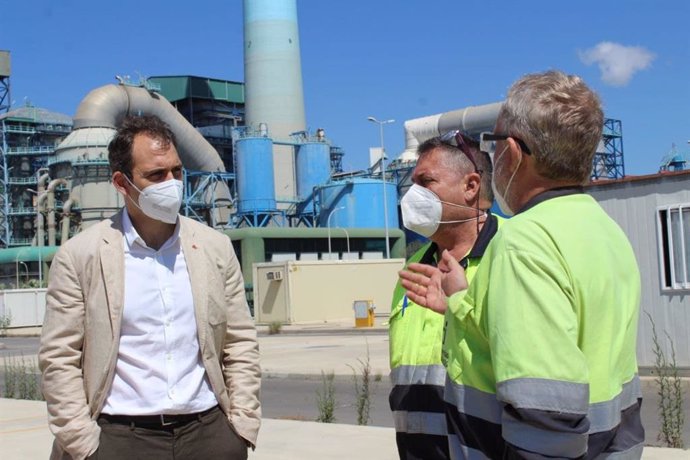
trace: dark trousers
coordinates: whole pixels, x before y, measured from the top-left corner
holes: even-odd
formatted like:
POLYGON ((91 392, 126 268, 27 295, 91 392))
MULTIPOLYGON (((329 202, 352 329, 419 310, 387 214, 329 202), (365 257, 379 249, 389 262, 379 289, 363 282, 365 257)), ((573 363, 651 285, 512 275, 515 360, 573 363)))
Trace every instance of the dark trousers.
POLYGON ((98 449, 88 460, 222 460, 247 460, 247 447, 245 442, 230 426, 224 414, 218 407, 194 420, 179 425, 153 428, 138 426, 134 423, 113 422, 101 416, 97 421, 101 429, 98 449))

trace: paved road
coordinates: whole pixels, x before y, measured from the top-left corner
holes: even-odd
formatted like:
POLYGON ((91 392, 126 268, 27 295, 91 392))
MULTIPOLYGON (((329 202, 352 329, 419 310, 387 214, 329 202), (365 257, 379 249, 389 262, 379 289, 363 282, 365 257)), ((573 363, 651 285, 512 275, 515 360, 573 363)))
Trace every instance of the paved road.
MULTIPOLYGON (((316 393, 322 389, 322 382, 314 379, 309 380, 290 378, 269 378, 262 381, 262 393, 261 397, 264 417, 273 419, 302 420, 314 421, 319 415, 316 400, 316 393)), ((378 382, 372 382, 372 390, 369 426, 393 427, 393 422, 388 403, 388 396, 391 387, 388 379, 384 378, 378 382)), ((356 398, 353 382, 340 378, 334 381, 336 404, 335 415, 337 423, 352 424, 357 424, 357 412, 355 404, 356 398)))
MULTIPOLYGON (((262 404, 265 418, 292 420, 316 420, 318 413, 315 397, 322 384, 317 371, 304 372, 304 369, 335 369, 337 376, 335 382, 337 404, 335 414, 338 423, 357 424, 357 417, 354 405, 355 397, 351 366, 358 368, 358 360, 365 356, 367 348, 371 350, 373 377, 380 376, 380 381, 373 382, 372 407, 370 413, 370 426, 392 427, 392 420, 387 400, 390 387, 387 372, 382 370, 387 360, 387 336, 357 337, 353 336, 280 335, 260 338, 264 368, 271 377, 264 378, 262 386, 262 404), (307 373, 311 374, 310 378, 304 378, 307 373), (298 368, 298 372, 288 372, 298 368)), ((642 385, 644 398, 642 417, 646 432, 646 445, 661 445, 657 440, 659 427, 657 387, 652 378, 645 378, 642 385)), ((12 356, 34 361, 38 346, 38 337, 12 337, 0 339, 6 348, 0 350, 0 358, 12 356)), ((686 446, 690 445, 690 380, 686 379, 684 412, 685 420, 683 439, 686 446)), ((4 367, 0 361, 0 395, 4 395, 4 367)))

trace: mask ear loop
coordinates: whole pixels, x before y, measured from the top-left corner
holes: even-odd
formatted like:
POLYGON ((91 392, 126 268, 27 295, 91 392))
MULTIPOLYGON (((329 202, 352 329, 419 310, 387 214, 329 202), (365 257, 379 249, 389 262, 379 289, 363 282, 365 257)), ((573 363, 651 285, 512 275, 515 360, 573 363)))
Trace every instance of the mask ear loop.
MULTIPOLYGON (((130 185, 139 192, 139 197, 141 197, 142 192, 129 178, 125 173, 122 173, 122 174, 130 185)), ((129 193, 128 193, 126 197, 127 198, 131 201, 133 205, 143 212, 144 212, 140 205, 136 202, 132 198, 129 193)))
POLYGON ((477 216, 478 216, 476 224, 477 228, 477 237, 479 236, 480 228, 480 210, 479 206, 481 190, 481 184, 482 174, 483 173, 479 172, 480 179, 479 181, 477 194, 476 201, 476 206, 477 216))

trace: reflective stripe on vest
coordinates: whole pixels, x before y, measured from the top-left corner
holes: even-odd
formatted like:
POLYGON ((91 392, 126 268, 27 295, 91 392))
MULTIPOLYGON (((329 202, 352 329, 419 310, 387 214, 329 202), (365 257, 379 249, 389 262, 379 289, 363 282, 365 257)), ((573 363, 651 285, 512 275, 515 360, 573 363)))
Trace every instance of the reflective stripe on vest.
MULTIPOLYGON (((444 395, 446 402, 457 409, 457 413, 449 413, 452 421, 461 425, 469 422, 473 427, 473 436, 469 436, 470 446, 463 444, 458 436, 449 433, 449 444, 452 458, 485 458, 477 457, 455 456, 459 453, 479 454, 478 447, 494 446, 507 442, 529 451, 539 450, 555 457, 576 457, 585 453, 588 448, 606 448, 614 432, 619 441, 613 447, 623 450, 619 452, 602 452, 598 458, 623 459, 639 459, 640 444, 626 445, 625 441, 632 442, 643 437, 642 428, 634 421, 639 421, 639 401, 641 393, 639 376, 635 375, 631 380, 623 385, 620 393, 610 400, 589 404, 586 411, 589 424, 588 437, 583 435, 545 431, 513 419, 510 412, 504 411, 505 403, 498 400, 496 395, 447 380, 444 395), (604 446, 596 446, 602 439, 604 446)), ((510 381, 508 392, 513 392, 511 405, 523 404, 521 410, 547 411, 564 413, 565 406, 559 408, 551 405, 544 409, 526 409, 524 405, 528 402, 538 404, 540 408, 545 404, 544 399, 532 399, 540 392, 544 395, 553 395, 553 401, 558 401, 563 395, 563 390, 572 386, 569 382, 547 381, 540 379, 515 379, 522 382, 510 381), (540 380, 538 388, 526 390, 534 380, 540 380), (522 388, 524 397, 517 392, 516 388, 522 388)), ((572 409, 567 397, 564 404, 572 409)), ((506 392, 505 386, 501 391, 506 392)))
POLYGON ((439 364, 434 365, 420 365, 416 366, 412 365, 399 366, 392 370, 390 376, 393 385, 417 385, 424 384, 441 386, 445 386, 446 373, 445 368, 439 364))
POLYGON ((393 415, 396 431, 414 434, 422 434, 446 436, 448 434, 445 413, 421 412, 394 411, 393 415))
MULTIPOLYGON (((481 391, 472 387, 454 383, 448 379, 446 385, 444 396, 445 401, 454 406, 459 412, 494 423, 501 424, 503 405, 494 394, 481 391)), ((589 433, 593 433, 611 430, 620 424, 622 411, 637 403, 638 398, 642 398, 639 376, 635 375, 631 380, 623 385, 620 393, 611 400, 590 404, 588 408, 588 416, 590 423, 589 433)), ((558 393, 561 388, 560 384, 565 383, 553 381, 551 388, 541 387, 539 391, 558 393)), ((522 400, 516 394, 515 398, 520 402, 518 407, 527 407, 526 400, 522 400)), ((565 409, 552 406, 547 410, 565 412, 565 409)), ((500 388, 506 382, 499 383, 500 388)))

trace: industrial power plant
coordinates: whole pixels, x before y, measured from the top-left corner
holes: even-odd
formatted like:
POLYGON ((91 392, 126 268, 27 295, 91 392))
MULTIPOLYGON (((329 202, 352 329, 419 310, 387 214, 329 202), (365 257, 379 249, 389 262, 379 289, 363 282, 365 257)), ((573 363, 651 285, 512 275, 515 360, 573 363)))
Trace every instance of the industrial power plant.
MULTIPOLYGON (((400 225, 398 202, 409 186, 420 142, 458 128, 472 135, 492 130, 502 102, 493 102, 405 121, 405 149, 389 161, 383 148, 375 149, 370 168, 360 171, 342 171, 344 151, 328 137, 328 126, 309 133, 306 127, 296 0, 244 0, 244 83, 199 76, 153 76, 136 80, 124 75, 116 77, 118 82, 87 91, 73 118, 30 105, 10 110, 10 51, 0 51, 0 148, 2 192, 0 199, 0 272, 9 286, 39 274, 39 284, 44 284, 43 273, 59 245, 83 229, 117 212, 125 204, 111 183, 106 149, 119 124, 128 114, 157 115, 173 129, 185 171, 185 198, 181 213, 227 233, 233 241, 246 280, 251 283, 252 263, 291 260, 385 259, 405 257, 406 235, 400 225)), ((591 171, 594 179, 624 177, 621 121, 607 119, 602 140, 591 171)), ((381 128, 388 121, 369 118, 381 128)))

